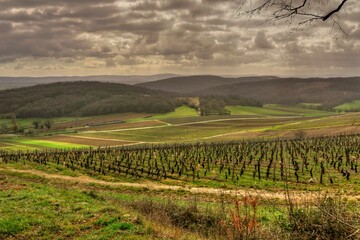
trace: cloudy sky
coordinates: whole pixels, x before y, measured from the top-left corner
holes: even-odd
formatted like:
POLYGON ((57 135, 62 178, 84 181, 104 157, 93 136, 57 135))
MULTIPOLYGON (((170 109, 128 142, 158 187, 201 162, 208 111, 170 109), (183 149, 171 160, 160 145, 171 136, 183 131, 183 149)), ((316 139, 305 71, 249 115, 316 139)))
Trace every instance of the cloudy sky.
POLYGON ((257 17, 237 17, 236 12, 236 0, 0 0, 0 76, 94 75, 125 74, 145 74, 170 73, 187 74, 250 75, 306 76, 347 76, 360 75, 360 2, 355 0, 350 0, 339 15, 340 22, 349 37, 345 37, 332 27, 332 22, 319 23, 301 30, 292 27, 285 23, 264 23, 263 18, 257 17))

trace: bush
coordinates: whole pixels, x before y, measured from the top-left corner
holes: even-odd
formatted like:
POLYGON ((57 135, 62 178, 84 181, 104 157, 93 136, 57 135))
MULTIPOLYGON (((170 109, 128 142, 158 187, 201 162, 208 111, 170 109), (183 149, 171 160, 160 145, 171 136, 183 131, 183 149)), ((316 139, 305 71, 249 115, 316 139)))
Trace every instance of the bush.
POLYGON ((323 239, 323 240, 338 239, 359 239, 360 235, 359 228, 359 215, 357 215, 356 211, 352 211, 353 206, 342 198, 337 198, 325 197, 319 199, 315 206, 308 206, 290 209, 289 214, 289 219, 285 220, 288 222, 283 222, 283 227, 289 231, 292 239, 305 239, 309 240, 314 239, 318 240, 323 239))
POLYGON ((162 224, 167 223, 166 222, 174 226, 182 228, 188 230, 194 231, 206 236, 216 236, 220 234, 219 228, 222 217, 220 214, 208 211, 204 212, 199 211, 198 207, 195 205, 184 207, 175 204, 170 202, 162 203, 155 202, 151 200, 143 200, 141 201, 134 202, 130 205, 135 209, 138 210, 154 220, 161 221, 162 224))

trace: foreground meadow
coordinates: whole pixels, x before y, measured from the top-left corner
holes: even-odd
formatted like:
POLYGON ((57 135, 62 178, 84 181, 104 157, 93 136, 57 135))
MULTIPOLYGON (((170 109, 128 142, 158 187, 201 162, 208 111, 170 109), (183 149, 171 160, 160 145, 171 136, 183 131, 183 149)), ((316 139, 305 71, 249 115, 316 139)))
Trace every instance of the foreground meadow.
POLYGON ((139 114, 106 115, 89 118, 54 119, 52 129, 34 129, 31 123, 47 119, 18 119, 31 134, 19 135, 0 135, 0 239, 359 239, 360 178, 359 173, 359 130, 360 117, 359 113, 337 114, 329 112, 271 105, 263 108, 249 107, 229 107, 231 115, 220 115, 200 116, 195 110, 182 106, 172 113, 155 115, 139 114))
POLYGON ((1 202, 0 237, 7 239, 65 239, 271 239, 359 239, 360 218, 358 210, 360 206, 359 183, 359 135, 344 135, 342 136, 233 142, 137 146, 75 150, 53 150, 30 152, 2 152, 0 166, 1 202))

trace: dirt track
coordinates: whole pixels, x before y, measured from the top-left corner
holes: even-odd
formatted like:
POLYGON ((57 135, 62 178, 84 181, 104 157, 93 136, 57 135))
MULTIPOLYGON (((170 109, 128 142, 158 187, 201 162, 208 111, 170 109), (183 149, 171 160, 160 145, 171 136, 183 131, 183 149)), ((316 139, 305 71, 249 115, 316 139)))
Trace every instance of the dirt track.
MULTIPOLYGON (((96 184, 117 187, 122 187, 145 188, 152 190, 161 190, 186 191, 191 193, 214 194, 219 195, 223 194, 225 195, 252 196, 256 196, 261 199, 276 200, 286 200, 286 191, 279 191, 273 192, 265 190, 243 189, 230 190, 213 188, 199 187, 186 187, 162 184, 154 181, 150 181, 141 183, 117 182, 110 182, 102 180, 95 179, 85 175, 83 175, 76 177, 62 175, 56 174, 51 174, 36 170, 21 170, 9 168, 0 168, 0 172, 8 171, 13 172, 30 174, 49 179, 61 180, 70 181, 75 183, 88 184, 96 184)), ((291 190, 290 196, 293 202, 310 202, 320 197, 321 193, 317 192, 297 191, 291 190)), ((354 199, 354 196, 348 197, 354 199)))

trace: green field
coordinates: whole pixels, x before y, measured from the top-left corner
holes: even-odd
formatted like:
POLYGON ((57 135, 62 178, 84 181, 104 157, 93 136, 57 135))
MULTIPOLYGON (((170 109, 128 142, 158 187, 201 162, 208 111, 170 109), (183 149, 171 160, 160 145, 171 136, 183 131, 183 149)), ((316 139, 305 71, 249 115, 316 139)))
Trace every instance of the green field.
POLYGON ((291 115, 297 115, 311 117, 317 117, 333 115, 335 113, 320 110, 306 109, 288 106, 285 106, 273 104, 269 104, 264 106, 266 108, 274 110, 283 111, 287 112, 291 115))
POLYGON ((335 110, 344 111, 360 111, 360 100, 358 100, 348 103, 346 103, 339 105, 334 108, 335 110))
POLYGON ((229 106, 225 108, 230 111, 232 115, 261 115, 280 116, 286 116, 291 115, 290 113, 285 111, 277 110, 266 108, 255 107, 247 106, 229 106))
MULTIPOLYGON (((290 135, 296 131, 303 130, 307 131, 316 128, 326 129, 331 127, 358 126, 359 117, 355 115, 345 115, 333 116, 333 113, 278 105, 267 105, 263 108, 243 106, 227 107, 233 115, 219 115, 199 116, 195 109, 184 106, 177 108, 174 112, 149 116, 148 114, 128 114, 99 116, 92 118, 79 119, 75 118, 65 118, 55 119, 56 122, 62 122, 66 125, 56 125, 71 127, 52 131, 42 130, 33 136, 22 136, 0 135, 0 150, 26 150, 82 148, 103 146, 107 144, 114 145, 152 143, 185 142, 221 140, 233 140, 246 138, 254 136, 276 137, 283 134, 290 135), (109 121, 125 119, 125 123, 108 124, 109 121), (86 127, 82 126, 89 121, 100 125, 86 127), (67 138, 57 136, 64 133, 67 138), (79 139, 73 137, 81 137, 79 139)), ((26 124, 31 124, 34 119, 18 119, 17 121, 26 124)))
POLYGON ((90 133, 80 133, 83 136, 117 139, 130 141, 147 142, 172 142, 195 141, 202 141, 213 136, 241 131, 257 129, 296 121, 296 118, 276 119, 241 119, 211 120, 200 122, 188 123, 181 125, 164 126, 157 128, 130 130, 109 131, 90 133))
POLYGON ((324 104, 320 103, 301 103, 297 104, 297 106, 304 107, 313 108, 320 107, 324 104))
POLYGON ((232 115, 252 115, 275 116, 310 116, 314 117, 319 116, 326 116, 331 114, 328 112, 321 111, 317 110, 305 109, 291 107, 275 105, 266 105, 263 107, 239 106, 227 106, 226 109, 230 111, 232 115))
POLYGON ((191 117, 195 117, 199 116, 198 112, 194 109, 187 106, 183 106, 176 108, 174 112, 164 113, 163 114, 149 115, 146 117, 135 118, 127 120, 127 122, 131 123, 132 122, 139 122, 149 120, 159 119, 161 120, 165 119, 182 118, 191 117))
POLYGON ((68 143, 52 141, 50 141, 35 139, 19 137, 0 137, 0 143, 3 143, 3 147, 0 146, 0 149, 15 150, 25 150, 46 149, 65 149, 84 148, 88 148, 89 146, 88 145, 84 145, 68 143))
MULTIPOLYGON (((222 115, 199 116, 193 108, 181 107, 172 113, 149 116, 145 114, 110 115, 94 117, 94 123, 105 123, 83 128, 85 121, 68 118, 69 126, 80 126, 71 130, 71 134, 63 134, 70 129, 63 129, 60 134, 55 131, 40 131, 31 137, 11 134, 0 135, 0 152, 10 150, 0 157, 0 203, 0 239, 183 239, 207 239, 216 240, 239 239, 244 230, 234 232, 236 221, 243 219, 242 226, 249 226, 245 216, 253 216, 251 221, 256 222, 256 231, 251 233, 254 239, 298 239, 314 235, 319 226, 329 226, 326 231, 332 232, 338 229, 343 235, 358 234, 352 229, 345 229, 321 211, 308 210, 320 205, 355 228, 360 220, 353 214, 359 207, 359 176, 354 167, 358 160, 357 138, 333 139, 324 144, 319 140, 302 138, 296 142, 263 141, 259 138, 297 137, 296 133, 303 130, 305 136, 310 136, 314 130, 320 131, 320 135, 332 134, 339 130, 346 130, 350 133, 360 133, 360 113, 340 114, 275 105, 259 108, 239 106, 229 108, 233 115, 222 115), (342 165, 343 171, 350 172, 349 178, 334 167, 330 161, 323 162, 334 154, 341 155, 345 160, 347 146, 350 150, 349 160, 353 168, 348 164, 342 165), (91 146, 93 150, 91 157, 85 152, 78 155, 57 152, 57 158, 42 155, 43 149, 87 149, 91 146), (286 195, 288 190, 299 214, 291 214, 286 195), (335 144, 343 142, 334 153, 328 151, 327 144, 335 144), (100 146, 135 145, 121 149, 96 148, 100 146), (37 150, 38 158, 33 155, 17 155, 19 150, 24 152, 37 150), (297 232, 290 226, 303 221, 309 222, 306 227, 300 225, 297 232), (106 124, 105 122, 125 118, 125 123, 106 124), (329 195, 336 200, 336 205, 328 205, 329 195), (289 166, 285 181, 282 166, 289 166), (171 143, 177 144, 148 148, 144 147, 171 143), (5 158, 11 152, 20 157, 5 158), (256 141, 238 141, 253 137, 256 141), (325 176, 322 172, 321 166, 325 167, 325 176), (294 215, 301 220, 291 220, 294 215), (211 147, 212 141, 219 145, 211 147), (241 148, 233 144, 241 144, 241 148)), ((30 124, 32 119, 18 120, 30 124)), ((335 161, 343 161, 338 156, 335 161)))
POLYGON ((0 155, 0 239, 165 239, 202 239, 215 240, 260 239, 310 239, 315 236, 321 239, 359 239, 360 218, 357 213, 360 206, 359 185, 359 174, 356 168, 360 135, 334 137, 275 141, 242 141, 219 144, 168 145, 155 148, 143 148, 105 149, 77 154, 70 152, 37 153, 26 155, 18 153, 0 155), (329 148, 338 150, 335 159, 329 148), (332 166, 337 166, 341 163, 342 172, 332 166))

